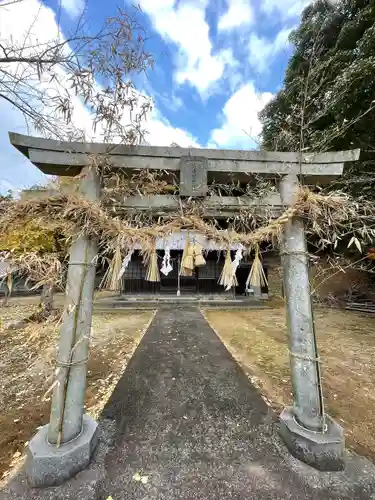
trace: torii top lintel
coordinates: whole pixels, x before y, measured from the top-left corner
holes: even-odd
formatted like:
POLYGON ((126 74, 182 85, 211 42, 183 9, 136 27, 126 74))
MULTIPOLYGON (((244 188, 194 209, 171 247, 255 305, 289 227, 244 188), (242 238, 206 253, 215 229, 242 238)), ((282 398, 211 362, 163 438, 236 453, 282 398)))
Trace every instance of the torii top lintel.
POLYGON ((344 162, 358 161, 360 153, 359 149, 339 152, 315 153, 281 152, 185 148, 175 147, 140 146, 111 145, 102 143, 76 142, 65 142, 22 135, 10 132, 9 135, 11 144, 24 154, 28 159, 44 173, 62 176, 73 176, 79 174, 84 166, 92 164, 92 155, 95 155, 95 164, 100 166, 105 164, 114 169, 134 169, 145 168, 178 171, 182 170, 184 165, 203 167, 206 172, 216 175, 243 174, 251 174, 255 173, 269 177, 275 177, 288 174, 302 174, 307 182, 312 184, 329 182, 342 174, 344 162))

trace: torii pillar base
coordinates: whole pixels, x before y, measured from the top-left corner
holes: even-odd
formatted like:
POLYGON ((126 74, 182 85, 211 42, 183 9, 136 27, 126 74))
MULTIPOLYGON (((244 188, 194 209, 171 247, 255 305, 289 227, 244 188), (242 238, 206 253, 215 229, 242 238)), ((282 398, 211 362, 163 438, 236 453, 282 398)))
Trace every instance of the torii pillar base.
POLYGON ((82 431, 77 437, 70 441, 62 444, 58 447, 48 442, 48 425, 43 426, 32 439, 29 444, 25 469, 27 478, 31 487, 39 487, 56 486, 61 484, 86 467, 90 462, 92 454, 98 441, 97 424, 90 416, 84 414, 82 431))
POLYGON ((340 471, 344 469, 344 465, 345 442, 343 428, 327 415, 325 417, 327 428, 325 432, 317 432, 309 430, 298 424, 295 418, 294 413, 292 408, 285 408, 280 416, 280 434, 291 454, 296 458, 321 471, 340 471))

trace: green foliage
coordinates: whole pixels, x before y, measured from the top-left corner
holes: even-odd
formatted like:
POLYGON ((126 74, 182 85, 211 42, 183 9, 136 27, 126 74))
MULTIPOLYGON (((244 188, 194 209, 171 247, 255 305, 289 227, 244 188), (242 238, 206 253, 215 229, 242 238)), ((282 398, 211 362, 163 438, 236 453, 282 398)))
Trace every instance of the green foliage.
POLYGON ((284 151, 291 150, 324 151, 360 148, 366 152, 362 160, 348 167, 342 180, 333 187, 342 188, 355 195, 375 196, 375 0, 340 0, 333 2, 326 0, 318 0, 305 9, 300 25, 290 36, 295 48, 287 68, 283 88, 261 113, 263 125, 264 148, 284 151))
POLYGON ((25 252, 32 252, 51 253, 56 251, 56 247, 54 231, 37 222, 31 221, 25 223, 21 223, 16 227, 13 226, 11 230, 7 233, 2 234, 0 238, 0 251, 13 251, 18 254, 25 252))

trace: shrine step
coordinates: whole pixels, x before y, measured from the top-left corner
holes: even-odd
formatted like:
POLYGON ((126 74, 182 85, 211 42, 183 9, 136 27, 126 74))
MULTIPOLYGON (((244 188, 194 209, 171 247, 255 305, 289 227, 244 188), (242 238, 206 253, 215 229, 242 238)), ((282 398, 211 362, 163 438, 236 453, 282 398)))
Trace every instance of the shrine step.
POLYGON ((228 299, 185 297, 175 297, 161 297, 152 299, 144 298, 115 298, 98 301, 95 305, 95 310, 110 310, 133 309, 155 309, 185 306, 187 305, 191 306, 215 308, 261 308, 266 307, 264 300, 259 300, 252 298, 240 299, 228 298, 228 299))

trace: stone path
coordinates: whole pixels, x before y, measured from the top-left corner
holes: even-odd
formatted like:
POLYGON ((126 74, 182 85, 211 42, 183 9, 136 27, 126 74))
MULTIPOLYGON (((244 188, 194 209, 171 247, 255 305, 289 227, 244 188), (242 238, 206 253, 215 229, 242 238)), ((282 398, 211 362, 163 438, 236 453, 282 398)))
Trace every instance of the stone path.
MULTIPOLYGON (((106 417, 116 420, 119 433, 116 451, 109 455, 106 462, 107 478, 102 487, 102 495, 111 494, 114 500, 175 499, 224 500, 310 498, 361 498, 370 498, 370 492, 353 477, 351 485, 336 479, 345 478, 344 474, 321 474, 291 458, 277 436, 275 417, 198 310, 192 309, 159 312, 131 361, 127 372, 118 385, 104 413, 106 417), (147 475, 149 480, 145 486, 131 479, 136 472, 147 475)), ((370 489, 375 493, 374 482, 370 489)))
POLYGON ((348 457, 346 471, 336 473, 321 473, 292 458, 277 435, 277 419, 196 308, 159 311, 135 353, 104 411, 101 427, 111 421, 115 421, 116 435, 112 449, 103 451, 103 443, 99 448, 91 466, 62 487, 36 492, 27 491, 21 478, 7 493, 6 499, 91 499, 106 500, 110 494, 114 500, 230 500, 342 499, 375 500, 375 467, 366 460, 356 457, 348 457), (136 472, 148 477, 146 485, 132 479, 136 472))

